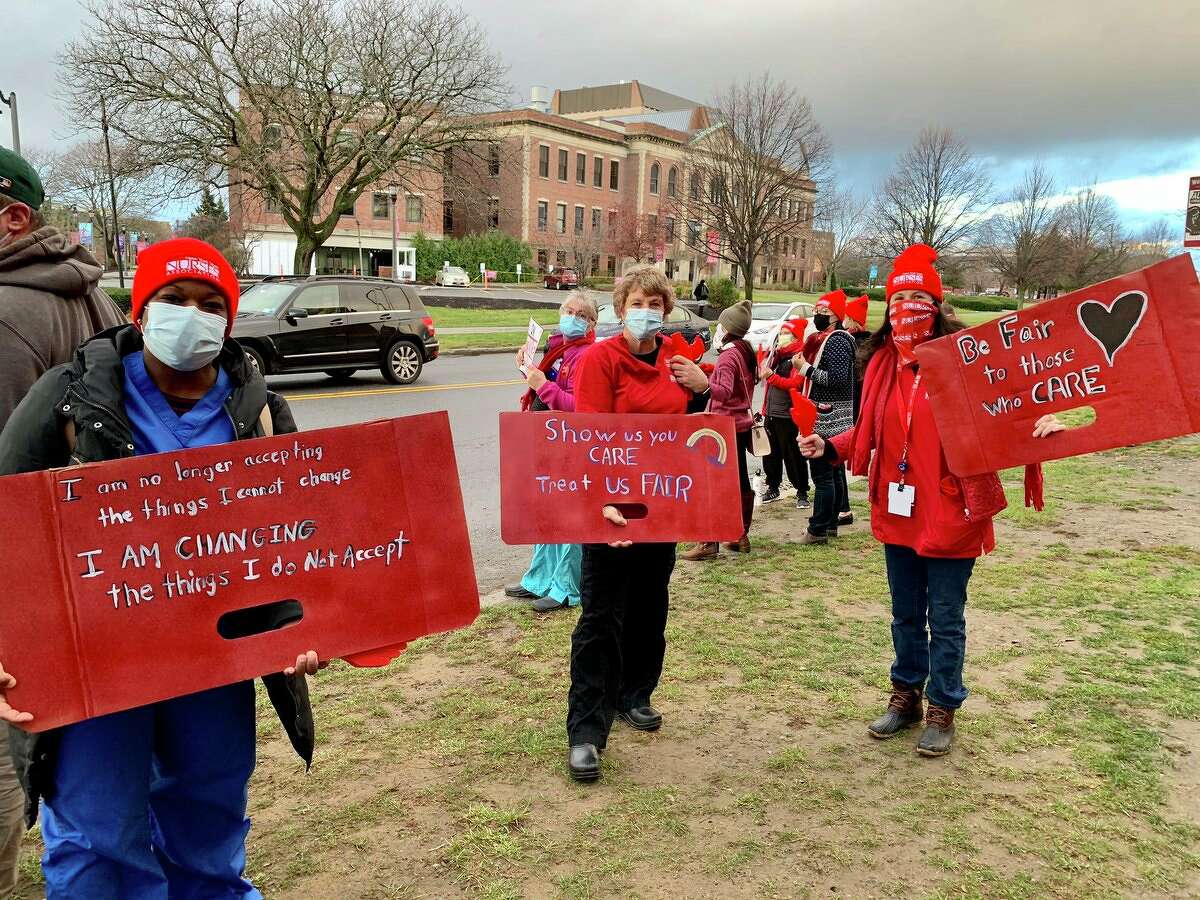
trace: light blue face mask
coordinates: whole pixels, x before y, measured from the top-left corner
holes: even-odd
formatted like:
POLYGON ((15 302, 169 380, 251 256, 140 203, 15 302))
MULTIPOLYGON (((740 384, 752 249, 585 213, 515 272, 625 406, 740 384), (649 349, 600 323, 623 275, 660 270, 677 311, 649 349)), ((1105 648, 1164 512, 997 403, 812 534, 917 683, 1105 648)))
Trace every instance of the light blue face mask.
POLYGON ((589 331, 589 324, 587 320, 573 315, 565 314, 561 314, 559 322, 559 331, 566 339, 572 339, 584 336, 589 331))
POLYGON ((642 308, 629 310, 625 315, 624 320, 625 326, 637 341, 644 341, 654 336, 661 330, 663 323, 663 313, 657 310, 642 308))

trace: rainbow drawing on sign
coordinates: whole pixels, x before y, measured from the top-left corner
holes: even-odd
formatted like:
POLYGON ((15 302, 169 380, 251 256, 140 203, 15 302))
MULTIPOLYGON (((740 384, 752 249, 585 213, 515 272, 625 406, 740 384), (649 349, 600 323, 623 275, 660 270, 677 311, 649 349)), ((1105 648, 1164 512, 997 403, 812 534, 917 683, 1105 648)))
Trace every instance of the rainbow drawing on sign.
POLYGON ((726 440, 720 433, 710 428, 702 428, 690 435, 686 443, 687 448, 694 449, 696 444, 704 438, 711 438, 718 444, 718 451, 716 455, 709 455, 710 461, 722 466, 726 463, 728 454, 726 440))

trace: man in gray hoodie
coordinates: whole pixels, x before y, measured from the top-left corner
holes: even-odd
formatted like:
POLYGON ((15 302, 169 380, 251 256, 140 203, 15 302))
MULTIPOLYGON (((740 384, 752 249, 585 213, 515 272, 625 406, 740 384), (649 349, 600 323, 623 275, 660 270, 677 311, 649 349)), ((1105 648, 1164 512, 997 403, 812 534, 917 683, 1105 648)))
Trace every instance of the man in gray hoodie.
MULTIPOLYGON (((45 225, 40 212, 45 193, 36 172, 21 156, 0 147, 0 430, 33 384, 50 368, 70 361, 77 347, 97 332, 128 321, 109 296, 97 286, 103 269, 87 250, 73 243, 54 227, 45 225)), ((6 896, 17 884, 17 863, 23 829, 24 795, 10 758, 7 728, 0 728, 0 896, 6 896)))

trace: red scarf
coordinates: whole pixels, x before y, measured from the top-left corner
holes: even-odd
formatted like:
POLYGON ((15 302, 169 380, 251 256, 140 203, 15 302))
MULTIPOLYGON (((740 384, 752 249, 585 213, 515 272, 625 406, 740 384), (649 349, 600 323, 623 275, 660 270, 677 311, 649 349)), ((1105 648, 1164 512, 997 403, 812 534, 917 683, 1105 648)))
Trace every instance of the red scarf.
MULTIPOLYGON (((557 347, 547 350, 537 368, 549 377, 549 373, 553 367, 564 355, 569 348, 585 344, 591 344, 595 342, 595 333, 593 329, 582 337, 560 343, 557 347)), ((533 389, 527 389, 521 400, 521 411, 528 411, 537 395, 533 389)))
POLYGON ((889 306, 888 313, 895 348, 898 354, 898 366, 910 365, 916 362, 915 347, 932 337, 936 306, 924 300, 894 300, 889 306))
POLYGON ((825 331, 813 334, 806 338, 803 344, 803 355, 806 361, 811 364, 815 361, 817 355, 821 347, 829 335, 830 331, 825 331))
POLYGON ((805 345, 803 341, 797 339, 785 347, 777 347, 775 351, 775 358, 777 362, 790 358, 803 350, 805 345))

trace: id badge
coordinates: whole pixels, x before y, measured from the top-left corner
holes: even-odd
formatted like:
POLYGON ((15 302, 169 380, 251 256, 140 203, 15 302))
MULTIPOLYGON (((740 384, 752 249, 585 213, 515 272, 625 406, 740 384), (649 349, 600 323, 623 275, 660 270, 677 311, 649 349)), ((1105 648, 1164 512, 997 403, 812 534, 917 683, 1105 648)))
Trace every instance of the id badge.
POLYGON ((894 482, 888 484, 888 513, 908 518, 912 518, 912 511, 915 500, 915 486, 894 482))

